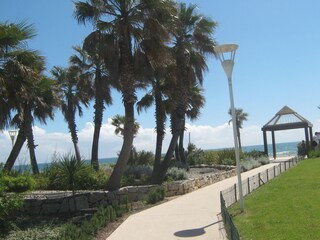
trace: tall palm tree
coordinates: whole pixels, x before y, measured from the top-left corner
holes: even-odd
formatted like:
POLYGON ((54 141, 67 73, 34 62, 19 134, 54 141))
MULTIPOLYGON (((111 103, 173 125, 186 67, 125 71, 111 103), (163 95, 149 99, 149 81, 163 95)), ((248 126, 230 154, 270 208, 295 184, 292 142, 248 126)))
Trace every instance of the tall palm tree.
MULTIPOLYGON (((197 85, 191 87, 188 101, 187 110, 185 116, 186 117, 190 119, 192 121, 198 119, 198 118, 200 114, 200 109, 204 106, 205 102, 205 99, 203 93, 203 89, 197 85)), ((179 138, 178 147, 178 151, 176 151, 176 155, 179 155, 179 159, 188 169, 188 165, 186 159, 184 145, 184 133, 186 129, 185 128, 185 118, 184 118, 182 123, 182 127, 181 132, 179 138)))
POLYGON ((117 76, 117 66, 115 66, 116 61, 112 61, 117 57, 117 51, 113 44, 113 39, 111 35, 103 34, 101 31, 97 30, 88 35, 84 41, 83 48, 75 48, 79 55, 74 57, 73 61, 82 67, 86 74, 92 75, 92 84, 94 103, 94 131, 91 158, 91 164, 96 171, 99 170, 98 152, 99 146, 100 129, 101 129, 105 104, 109 105, 112 104, 111 90, 110 89, 112 84, 117 76))
MULTIPOLYGON (((244 112, 243 109, 239 108, 240 109, 235 108, 236 122, 237 135, 239 146, 240 151, 242 149, 240 133, 240 128, 241 130, 243 126, 243 122, 248 120, 248 113, 244 112)), ((231 109, 229 109, 228 113, 232 118, 232 114, 231 109)), ((231 120, 233 119, 229 120, 229 124, 233 121, 231 120)))
POLYGON ((75 119, 76 117, 76 112, 81 117, 83 113, 82 110, 82 105, 88 108, 90 97, 87 93, 88 89, 87 88, 85 92, 80 78, 81 72, 77 65, 72 65, 68 68, 54 67, 51 72, 55 79, 60 93, 60 107, 65 120, 68 124, 69 129, 74 147, 76 159, 80 162, 81 158, 80 150, 78 145, 78 141, 77 128, 75 119))
POLYGON ((4 168, 10 171, 22 147, 25 140, 27 140, 29 151, 32 170, 34 174, 39 173, 35 152, 35 146, 32 126, 33 128, 34 119, 46 124, 46 119, 49 118, 53 119, 54 115, 54 108, 57 104, 58 100, 55 93, 52 80, 51 80, 41 74, 44 69, 44 59, 36 51, 30 51, 24 50, 15 52, 15 60, 12 62, 9 61, 6 66, 9 71, 15 72, 14 77, 7 83, 8 97, 12 102, 12 110, 16 113, 11 122, 12 125, 18 126, 19 130, 17 140, 8 158, 4 168), (31 75, 21 74, 18 69, 22 67, 28 69, 31 75))
POLYGON ((118 160, 106 187, 109 190, 117 190, 120 186, 120 181, 129 159, 132 147, 134 134, 134 105, 136 102, 136 90, 135 65, 134 50, 141 47, 140 43, 144 38, 144 34, 147 30, 153 32, 154 36, 164 32, 161 23, 169 14, 165 14, 170 1, 150 0, 129 0, 125 1, 121 0, 90 0, 86 2, 75 2, 75 15, 79 23, 92 22, 95 27, 108 33, 113 34, 115 41, 115 45, 119 50, 118 60, 119 62, 119 76, 120 90, 122 95, 123 103, 125 110, 125 121, 123 143, 118 160), (151 14, 154 12, 161 12, 161 14, 151 14), (153 18, 157 15, 157 19, 153 18))
POLYGON ((202 84, 203 80, 203 72, 207 70, 206 60, 206 56, 214 53, 214 48, 215 42, 212 37, 216 24, 215 22, 202 15, 195 13, 196 5, 190 5, 187 7, 185 3, 180 3, 178 7, 178 15, 175 24, 174 24, 172 53, 175 59, 176 71, 176 83, 173 91, 172 100, 175 105, 171 113, 171 126, 172 136, 169 147, 160 167, 154 169, 152 178, 152 182, 156 183, 160 183, 164 180, 165 174, 169 166, 172 155, 176 147, 179 137, 184 129, 184 121, 188 106, 188 96, 189 98, 191 88, 198 83, 202 84))
POLYGON ((8 93, 7 84, 13 81, 14 74, 18 74, 28 76, 33 72, 28 68, 18 63, 16 58, 16 54, 18 50, 23 50, 26 44, 26 41, 33 38, 35 35, 35 30, 32 24, 28 24, 28 23, 24 21, 17 23, 10 23, 8 22, 0 23, 0 129, 10 126, 11 112, 11 108, 10 104, 15 101, 13 99, 9 99, 8 93), (13 64, 16 66, 16 72, 12 71, 13 64))

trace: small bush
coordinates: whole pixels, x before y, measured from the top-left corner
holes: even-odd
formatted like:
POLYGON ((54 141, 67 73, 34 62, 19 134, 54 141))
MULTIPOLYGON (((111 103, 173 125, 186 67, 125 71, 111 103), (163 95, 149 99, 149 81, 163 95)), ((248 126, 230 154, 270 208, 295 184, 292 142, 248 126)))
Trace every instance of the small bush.
POLYGON ((235 158, 231 159, 226 158, 228 159, 223 159, 221 162, 222 165, 233 166, 237 165, 236 164, 236 162, 235 158))
POLYGON ((110 176, 104 171, 100 171, 96 172, 90 164, 86 164, 82 161, 78 163, 74 156, 68 155, 61 158, 54 159, 52 163, 49 167, 44 170, 43 175, 48 178, 47 189, 50 190, 72 190, 74 187, 74 190, 82 190, 103 189, 105 186, 110 176))
POLYGON ((152 166, 154 162, 154 155, 152 152, 148 151, 143 151, 145 150, 139 151, 137 152, 135 148, 133 148, 128 162, 128 165, 134 166, 135 165, 144 165, 152 166))
POLYGON ((166 180, 172 180, 174 181, 187 179, 187 173, 185 169, 183 169, 174 167, 169 169, 168 170, 166 174, 166 180))
POLYGON ((311 150, 309 153, 309 158, 319 158, 320 156, 320 149, 313 149, 315 150, 311 150))
POLYGON ((35 183, 35 181, 31 175, 26 175, 22 174, 24 175, 13 176, 5 175, 3 177, 3 185, 7 187, 6 191, 11 192, 15 192, 19 193, 34 189, 36 181, 35 183))
POLYGON ((205 162, 204 151, 201 149, 197 149, 197 148, 192 151, 193 152, 188 153, 187 157, 187 161, 189 165, 199 165, 204 163, 205 162))
POLYGON ((99 208, 97 212, 93 216, 90 220, 85 220, 79 227, 75 224, 70 223, 65 225, 63 230, 59 239, 68 240, 84 240, 93 239, 93 237, 98 231, 104 227, 109 223, 115 221, 117 217, 121 216, 122 212, 128 212, 127 207, 121 206, 109 206, 105 208, 99 208))
POLYGON ((131 166, 128 166, 122 178, 121 183, 122 186, 137 185, 147 184, 149 182, 152 172, 152 167, 150 166, 144 165, 135 165, 131 166))
POLYGON ((147 201, 148 204, 154 204, 158 202, 163 200, 165 196, 165 191, 163 187, 156 187, 158 188, 154 189, 148 194, 147 201))

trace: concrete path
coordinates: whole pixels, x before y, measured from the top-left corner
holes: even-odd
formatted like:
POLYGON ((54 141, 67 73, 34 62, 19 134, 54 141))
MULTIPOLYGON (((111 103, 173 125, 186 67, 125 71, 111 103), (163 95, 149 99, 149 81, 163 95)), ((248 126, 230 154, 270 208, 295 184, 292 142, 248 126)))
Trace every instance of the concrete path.
MULTIPOLYGON (((237 177, 235 176, 179 197, 167 202, 132 215, 117 228, 108 238, 108 240, 159 240, 182 239, 202 239, 215 240, 226 239, 220 215, 220 191, 224 190, 237 182, 237 177)), ((259 173, 280 163, 271 163, 241 174, 242 180, 259 173)))

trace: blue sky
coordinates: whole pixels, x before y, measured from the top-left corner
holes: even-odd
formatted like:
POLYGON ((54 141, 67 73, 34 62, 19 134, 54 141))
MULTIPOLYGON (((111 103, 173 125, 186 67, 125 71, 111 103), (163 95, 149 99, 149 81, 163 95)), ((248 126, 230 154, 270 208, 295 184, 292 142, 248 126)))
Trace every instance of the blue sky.
MULTIPOLYGON (((228 43, 237 43, 239 47, 236 56, 233 77, 233 86, 235 106, 242 108, 249 114, 248 121, 244 123, 244 127, 242 136, 244 145, 253 145, 262 143, 261 127, 271 119, 283 106, 287 105, 314 124, 314 131, 320 131, 320 111, 317 107, 320 103, 318 99, 320 68, 320 48, 318 44, 320 40, 320 2, 316 0, 293 1, 289 0, 270 0, 266 1, 248 0, 241 1, 235 0, 195 0, 183 2, 196 4, 199 12, 219 22, 214 37, 219 44, 228 43)), ((72 46, 81 44, 84 38, 92 29, 90 25, 84 26, 77 23, 73 16, 73 1, 61 0, 0 0, 0 21, 15 22, 25 20, 34 24, 38 34, 29 44, 30 48, 38 50, 46 57, 48 73, 53 66, 67 66, 69 56, 73 53, 72 46)), ((205 74, 204 89, 205 87, 206 104, 199 119, 189 124, 187 131, 191 132, 191 139, 198 147, 206 148, 230 147, 233 143, 232 129, 227 123, 230 118, 227 113, 230 105, 228 87, 226 77, 219 62, 212 57, 208 61, 209 71, 205 74)), ((72 149, 69 140, 67 126, 58 111, 55 120, 49 121, 47 126, 36 123, 35 129, 36 135, 36 142, 40 142, 38 152, 40 161, 48 161, 53 151, 67 151, 72 149)), ((113 92, 114 105, 106 109, 104 120, 106 134, 100 144, 100 157, 107 157, 114 156, 121 146, 121 140, 113 134, 112 128, 107 119, 117 114, 124 114, 120 95, 113 92)), ((135 117, 142 126, 141 135, 135 139, 135 145, 142 149, 152 150, 152 146, 154 135, 154 114, 152 108, 147 112, 135 117)), ((89 156, 91 142, 93 109, 89 108, 85 113, 82 119, 77 119, 80 137, 80 142, 84 148, 83 155, 89 156)), ((300 141, 303 137, 303 129, 276 133, 277 141, 300 141)), ((6 132, 0 134, 0 142, 4 149, 4 154, 0 161, 4 161, 10 149, 11 145, 6 132)))

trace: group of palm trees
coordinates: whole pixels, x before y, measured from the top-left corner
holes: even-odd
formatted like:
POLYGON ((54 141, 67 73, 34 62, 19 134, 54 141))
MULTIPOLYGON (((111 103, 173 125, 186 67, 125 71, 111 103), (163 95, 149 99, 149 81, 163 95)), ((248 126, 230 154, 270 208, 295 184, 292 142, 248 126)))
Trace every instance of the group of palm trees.
POLYGON ((112 104, 111 92, 113 88, 121 93, 124 110, 124 126, 121 132, 123 143, 118 159, 105 189, 112 190, 118 189, 129 158, 136 132, 135 106, 139 112, 155 104, 155 127, 157 135, 154 166, 152 177, 152 183, 162 183, 174 152, 184 162, 183 137, 186 117, 193 119, 197 118, 205 101, 202 88, 203 74, 207 69, 206 61, 207 57, 214 54, 215 41, 213 35, 217 23, 196 12, 196 6, 168 0, 88 0, 75 2, 74 16, 80 24, 92 24, 94 31, 85 38, 81 47, 74 47, 75 53, 70 59, 69 67, 54 67, 51 72, 53 76, 47 77, 44 73, 45 65, 43 57, 37 52, 26 49, 26 41, 35 36, 33 26, 26 23, 1 23, 0 28, 0 124, 1 130, 12 125, 19 129, 17 139, 4 168, 10 171, 23 144, 27 140, 33 173, 38 173, 32 127, 34 119, 44 122, 49 118, 53 119, 55 108, 60 108, 68 125, 75 150, 75 156, 80 161, 81 155, 78 146, 77 128, 75 118, 76 114, 82 115, 82 106, 86 107, 94 101, 94 132, 91 159, 92 166, 97 170, 99 169, 98 156, 98 145, 103 113, 107 105, 112 104), (170 118, 171 138, 170 144, 163 158, 162 142, 164 138, 167 118, 170 118), (143 89, 148 93, 139 101, 136 95, 137 89, 143 89))

